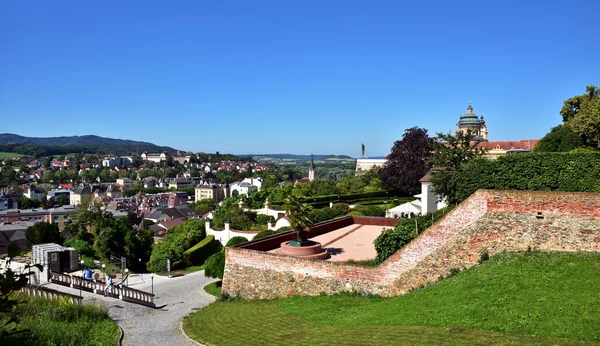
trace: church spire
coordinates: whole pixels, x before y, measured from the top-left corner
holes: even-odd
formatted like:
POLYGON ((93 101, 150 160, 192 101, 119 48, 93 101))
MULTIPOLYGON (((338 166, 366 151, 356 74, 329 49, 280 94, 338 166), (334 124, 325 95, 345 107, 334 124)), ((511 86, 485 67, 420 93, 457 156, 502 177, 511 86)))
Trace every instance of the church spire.
POLYGON ((469 104, 467 108, 467 113, 468 115, 473 114, 473 108, 471 102, 471 100, 469 100, 469 104))
POLYGON ((309 181, 313 181, 315 179, 314 164, 313 155, 311 152, 311 160, 309 170, 309 181))

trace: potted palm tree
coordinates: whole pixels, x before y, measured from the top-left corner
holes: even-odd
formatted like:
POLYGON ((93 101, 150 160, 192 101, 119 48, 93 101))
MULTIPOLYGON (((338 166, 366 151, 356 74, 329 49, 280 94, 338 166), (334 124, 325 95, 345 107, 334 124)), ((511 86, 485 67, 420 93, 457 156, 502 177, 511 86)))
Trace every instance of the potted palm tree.
POLYGON ((300 202, 297 197, 290 195, 284 200, 284 207, 291 227, 296 233, 296 241, 290 241, 289 245, 294 246, 304 246, 311 245, 314 243, 307 240, 305 236, 305 232, 309 231, 313 224, 312 217, 312 207, 300 202))
POLYGON ((302 203, 294 196, 290 195, 285 199, 284 204, 287 217, 291 227, 296 233, 296 240, 287 241, 282 243, 277 253, 307 259, 325 259, 329 257, 327 250, 323 249, 320 243, 306 239, 306 233, 313 227, 312 215, 312 207, 302 203))

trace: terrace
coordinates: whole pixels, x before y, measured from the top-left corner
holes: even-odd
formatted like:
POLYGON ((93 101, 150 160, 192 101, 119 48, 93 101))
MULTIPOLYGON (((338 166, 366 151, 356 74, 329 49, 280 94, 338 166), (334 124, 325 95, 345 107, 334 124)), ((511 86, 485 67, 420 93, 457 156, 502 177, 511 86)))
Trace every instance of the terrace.
MULTIPOLYGON (((349 260, 360 261, 374 259, 377 254, 373 244, 374 240, 378 237, 385 228, 393 228, 400 219, 396 219, 373 217, 354 217, 349 216, 328 221, 315 225, 307 234, 308 239, 321 243, 322 247, 327 250, 331 257, 325 261, 341 262, 345 262, 349 260)), ((277 253, 281 243, 294 239, 296 234, 292 231, 279 234, 247 243, 237 246, 239 248, 262 251, 270 253, 277 253)))

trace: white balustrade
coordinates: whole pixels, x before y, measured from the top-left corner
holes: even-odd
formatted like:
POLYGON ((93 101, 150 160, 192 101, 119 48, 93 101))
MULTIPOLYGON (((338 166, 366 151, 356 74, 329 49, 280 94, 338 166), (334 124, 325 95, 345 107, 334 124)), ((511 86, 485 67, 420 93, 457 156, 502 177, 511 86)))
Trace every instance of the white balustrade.
MULTIPOLYGON (((104 295, 106 286, 104 282, 93 279, 86 279, 81 277, 65 274, 52 272, 52 282, 62 285, 83 290, 97 294, 104 295)), ((121 285, 112 285, 106 294, 119 299, 154 307, 154 295, 150 293, 131 288, 121 285)))

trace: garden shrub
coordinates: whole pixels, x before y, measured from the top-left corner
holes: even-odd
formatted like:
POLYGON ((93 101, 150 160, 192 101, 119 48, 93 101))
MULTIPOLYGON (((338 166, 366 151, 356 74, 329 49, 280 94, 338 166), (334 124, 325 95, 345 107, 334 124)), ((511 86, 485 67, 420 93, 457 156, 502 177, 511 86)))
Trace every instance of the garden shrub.
POLYGON ((375 248, 377 252, 377 259, 379 264, 392 255, 403 247, 413 239, 424 231, 436 221, 438 220, 452 209, 451 206, 431 213, 429 213, 419 217, 400 221, 393 229, 384 229, 382 233, 378 236, 374 242, 375 248))
POLYGON ((347 216, 364 216, 364 214, 359 211, 355 210, 352 211, 348 213, 347 212, 347 216))
POLYGON ((334 210, 335 210, 337 215, 344 215, 350 212, 351 210, 350 206, 348 204, 344 203, 336 203, 330 208, 334 210))
POLYGON ((183 259, 185 264, 189 266, 192 265, 202 265, 208 257, 217 252, 221 250, 221 246, 220 242, 214 239, 214 235, 209 235, 199 243, 187 250, 183 254, 183 259))
POLYGON ((234 246, 248 242, 248 239, 242 236, 236 236, 232 238, 227 242, 226 247, 234 246))
POLYGON ((205 262, 205 275, 208 277, 218 278, 223 279, 224 270, 225 264, 225 251, 220 251, 208 257, 208 258, 205 262))
POLYGON ((274 217, 270 215, 260 214, 258 214, 256 218, 256 222, 255 223, 259 225, 265 225, 269 222, 274 220, 274 217))
POLYGON ((255 240, 257 240, 279 233, 273 230, 264 230, 255 235, 256 236, 252 239, 255 240))

